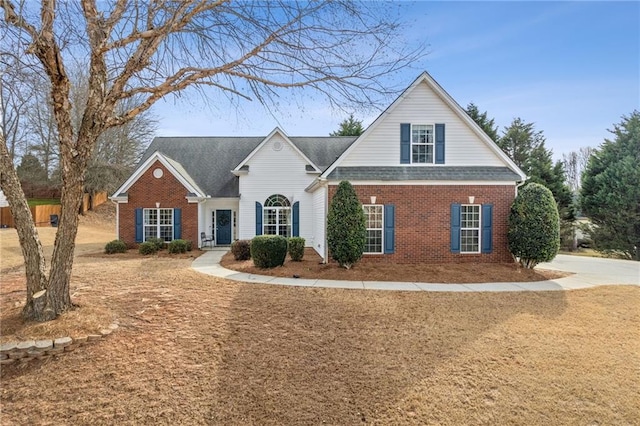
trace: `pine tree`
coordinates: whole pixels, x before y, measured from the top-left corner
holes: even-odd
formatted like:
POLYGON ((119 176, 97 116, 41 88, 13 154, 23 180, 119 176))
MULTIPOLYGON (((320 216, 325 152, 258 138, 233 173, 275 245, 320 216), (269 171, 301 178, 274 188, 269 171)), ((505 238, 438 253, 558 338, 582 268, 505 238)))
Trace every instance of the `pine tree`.
POLYGON ((355 119, 353 114, 350 114, 349 118, 344 120, 339 124, 339 128, 337 131, 330 133, 330 136, 360 136, 364 131, 361 120, 355 119))
POLYGON ((624 253, 628 258, 640 260, 640 116, 640 112, 634 111, 631 115, 622 117, 622 121, 610 131, 615 137, 612 141, 607 139, 593 154, 582 176, 581 203, 582 211, 591 221, 593 225, 591 233, 596 249, 606 251, 616 251, 624 253))
POLYGON ((481 113, 476 105, 472 102, 473 103, 468 104, 466 110, 467 114, 475 121, 490 138, 496 143, 499 139, 498 132, 498 128, 495 124, 495 119, 488 119, 487 112, 481 113))

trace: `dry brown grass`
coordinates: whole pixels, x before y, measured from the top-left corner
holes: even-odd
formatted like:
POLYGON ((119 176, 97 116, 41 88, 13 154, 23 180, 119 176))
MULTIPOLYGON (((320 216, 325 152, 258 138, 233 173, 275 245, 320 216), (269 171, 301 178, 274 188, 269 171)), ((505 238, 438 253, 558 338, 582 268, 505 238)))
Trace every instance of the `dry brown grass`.
POLYGON ((54 359, 2 366, 2 380, 0 424, 375 424, 528 424, 639 424, 640 370, 640 287, 607 287, 565 292, 478 293, 409 293, 274 286, 237 283, 199 274, 189 268, 191 259, 159 258, 113 258, 82 256, 76 259, 72 286, 76 302, 85 307, 109 309, 121 325, 109 338, 54 359))

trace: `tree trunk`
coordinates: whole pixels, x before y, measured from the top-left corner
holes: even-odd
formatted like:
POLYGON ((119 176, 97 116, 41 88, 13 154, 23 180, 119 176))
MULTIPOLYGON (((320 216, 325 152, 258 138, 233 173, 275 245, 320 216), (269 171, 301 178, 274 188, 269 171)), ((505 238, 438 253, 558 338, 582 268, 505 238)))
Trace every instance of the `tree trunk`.
POLYGON ((56 316, 69 309, 73 306, 70 297, 70 282, 74 257, 75 241, 77 233, 78 219, 78 211, 82 204, 83 190, 83 174, 77 170, 84 170, 80 166, 67 168, 63 173, 63 184, 61 196, 61 214, 53 252, 49 280, 49 290, 46 295, 47 299, 46 305, 54 311, 56 316))
POLYGON ((0 133, 0 187, 6 196, 13 216, 23 256, 25 260, 26 284, 26 304, 23 310, 23 318, 41 321, 49 319, 51 313, 45 313, 46 306, 41 310, 35 309, 33 295, 42 291, 48 292, 45 268, 45 260, 42 245, 23 191, 5 143, 4 137, 0 133))

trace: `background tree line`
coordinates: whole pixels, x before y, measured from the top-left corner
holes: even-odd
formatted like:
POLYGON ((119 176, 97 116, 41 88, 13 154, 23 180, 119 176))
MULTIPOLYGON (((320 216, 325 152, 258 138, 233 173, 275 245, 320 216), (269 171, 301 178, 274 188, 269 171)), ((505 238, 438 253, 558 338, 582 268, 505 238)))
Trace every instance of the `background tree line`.
POLYGON ((600 251, 615 253, 631 259, 640 260, 640 148, 640 114, 637 110, 626 116, 610 131, 614 136, 613 140, 606 139, 599 148, 584 147, 563 155, 562 159, 553 163, 551 150, 546 147, 543 132, 535 129, 534 123, 528 123, 520 118, 515 118, 510 125, 504 128, 500 137, 494 119, 489 119, 486 112, 481 113, 475 104, 467 105, 467 113, 529 177, 526 184, 533 182, 541 184, 550 189, 557 204, 560 217, 561 246, 565 249, 576 249, 576 215, 587 217, 591 223, 581 229, 589 235, 594 248, 600 251))

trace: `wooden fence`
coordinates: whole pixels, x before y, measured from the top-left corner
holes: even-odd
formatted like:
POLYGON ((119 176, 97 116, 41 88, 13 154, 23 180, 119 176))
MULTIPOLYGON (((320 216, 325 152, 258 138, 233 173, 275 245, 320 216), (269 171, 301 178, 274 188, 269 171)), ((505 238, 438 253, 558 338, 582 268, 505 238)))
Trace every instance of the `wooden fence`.
MULTIPOLYGON (((51 215, 56 215, 59 217, 61 213, 61 205, 41 205, 29 207, 36 226, 45 227, 51 226, 51 215)), ((2 207, 0 210, 0 227, 16 227, 9 207, 2 207)))
MULTIPOLYGON (((96 193, 93 197, 93 208, 94 208, 104 203, 108 200, 108 196, 106 192, 102 192, 100 193, 96 193)), ((90 194, 86 193, 83 195, 82 212, 84 213, 89 210, 91 206, 90 199, 90 194)))
MULTIPOLYGON (((47 227, 51 226, 51 216, 54 215, 60 216, 61 212, 61 205, 40 205, 30 207, 31 214, 37 227, 47 227)), ((15 224, 9 207, 0 207, 0 227, 6 228, 7 227, 14 228, 15 224)), ((107 201, 108 197, 106 192, 95 194, 93 201, 93 206, 94 208, 107 201)), ((89 207, 89 194, 84 194, 82 208, 85 213, 89 207)))

